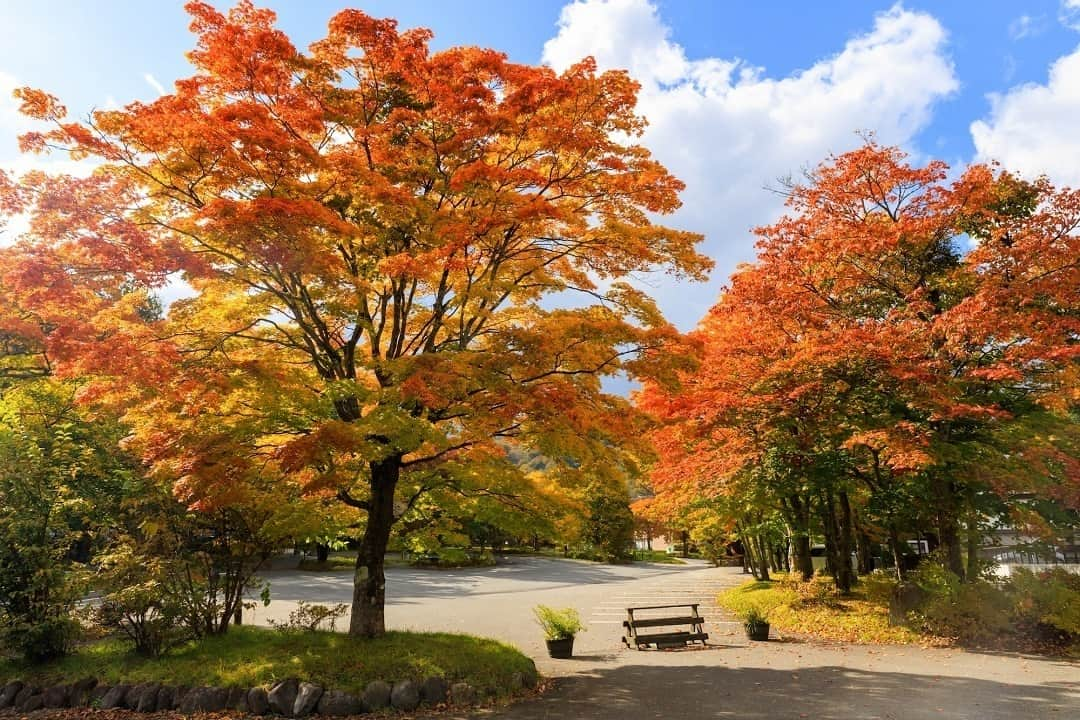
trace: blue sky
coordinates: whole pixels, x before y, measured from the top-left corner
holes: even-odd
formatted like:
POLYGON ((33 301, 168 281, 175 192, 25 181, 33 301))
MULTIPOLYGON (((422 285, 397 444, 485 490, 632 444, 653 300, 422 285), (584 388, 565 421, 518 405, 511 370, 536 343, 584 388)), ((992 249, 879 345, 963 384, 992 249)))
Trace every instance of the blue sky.
MULTIPOLYGON (((652 123, 644 142, 688 184, 684 209, 668 223, 707 233, 706 251, 719 262, 712 282, 685 288, 666 278, 647 279, 668 315, 684 328, 692 327, 712 302, 730 270, 753 255, 750 227, 773 220, 780 210, 776 196, 764 189, 778 178, 857 144, 856 130, 873 130, 886 142, 900 144, 919 158, 938 157, 956 165, 994 157, 1028 175, 1047 173, 1061 183, 1080 187, 1080 0, 1030 0, 1026 2, 725 2, 701 0, 353 0, 350 4, 378 16, 396 17, 404 27, 423 25, 435 30, 435 48, 463 44, 496 47, 518 61, 561 66, 590 53, 605 67, 628 67, 643 83, 641 108, 652 123)), ((38 0, 33 3, 9 0, 0 7, 0 166, 20 171, 39 161, 17 158, 14 135, 24 128, 7 96, 13 86, 32 85, 57 93, 73 112, 152 97, 189 71, 183 54, 192 44, 181 2, 170 0, 38 0)), ((301 47, 321 36, 326 21, 344 1, 273 0, 281 25, 301 47)))

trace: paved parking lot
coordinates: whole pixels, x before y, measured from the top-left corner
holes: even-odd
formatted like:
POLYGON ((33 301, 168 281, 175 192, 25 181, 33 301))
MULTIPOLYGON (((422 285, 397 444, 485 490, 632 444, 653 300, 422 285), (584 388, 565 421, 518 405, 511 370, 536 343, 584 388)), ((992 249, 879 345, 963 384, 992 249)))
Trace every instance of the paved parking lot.
MULTIPOLYGON (((743 581, 739 569, 641 564, 625 567, 515 556, 492 568, 441 571, 395 568, 388 570, 388 625, 397 628, 469 632, 510 641, 535 659, 543 674, 556 678, 554 687, 541 697, 494 714, 508 720, 583 718, 630 720, 661 718, 816 719, 947 720, 1080 720, 1080 663, 1010 654, 920 648, 816 644, 788 639, 750 645, 738 624, 712 604, 717 591, 743 581), (711 638, 708 649, 642 652, 624 649, 620 641, 624 606, 700 602, 711 638), (577 638, 574 660, 550 660, 530 609, 539 603, 577 608, 588 622, 588 631, 577 638)), ((248 617, 258 622, 287 615, 298 599, 326 603, 350 601, 351 573, 309 573, 278 571, 267 573, 275 602, 248 617)))

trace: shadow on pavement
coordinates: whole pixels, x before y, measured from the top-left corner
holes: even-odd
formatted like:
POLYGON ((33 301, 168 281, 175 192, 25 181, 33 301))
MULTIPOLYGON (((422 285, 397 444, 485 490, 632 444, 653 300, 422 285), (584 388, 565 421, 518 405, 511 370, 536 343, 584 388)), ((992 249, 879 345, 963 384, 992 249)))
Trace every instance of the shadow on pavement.
POLYGON ((860 670, 836 666, 807 667, 794 671, 748 668, 626 665, 563 679, 543 696, 494 715, 509 720, 531 720, 573 718, 596 720, 640 720, 656 718, 736 718, 740 720, 778 720, 809 718, 820 720, 848 720, 855 718, 914 720, 925 718, 956 720, 1036 720, 1080 718, 1080 682, 1028 685, 965 678, 860 670))
MULTIPOLYGON (((631 579, 624 568, 593 564, 536 558, 525 559, 501 559, 495 567, 438 570, 407 568, 386 568, 388 594, 395 604, 406 604, 410 599, 451 598, 518 593, 521 589, 513 586, 496 589, 481 589, 484 581, 495 580, 513 582, 517 580, 540 585, 540 589, 555 589, 616 582, 631 579)), ((344 597, 351 595, 352 571, 301 572, 273 570, 260 574, 271 583, 272 598, 284 600, 310 599, 315 591, 344 597)), ((648 568, 647 578, 661 578, 665 576, 692 572, 697 568, 682 566, 654 566, 648 568)), ((331 595, 322 602, 335 600, 331 595)))

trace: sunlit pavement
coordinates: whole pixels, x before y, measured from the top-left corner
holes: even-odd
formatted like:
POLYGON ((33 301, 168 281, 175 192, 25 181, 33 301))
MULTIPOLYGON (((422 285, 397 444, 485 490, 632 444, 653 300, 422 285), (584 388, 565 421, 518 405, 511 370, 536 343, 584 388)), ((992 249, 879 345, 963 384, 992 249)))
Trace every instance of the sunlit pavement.
MULTIPOLYGON (((510 557, 493 568, 454 570, 388 569, 387 622, 392 628, 455 631, 494 637, 512 643, 534 658, 542 673, 556 679, 554 687, 538 699, 524 702, 494 715, 511 720, 582 718, 633 720, 649 718, 831 719, 873 718, 895 720, 930 718, 986 720, 1027 719, 1080 720, 1080 663, 1007 654, 886 646, 830 645, 782 639, 750 644, 738 624, 712 603, 716 593, 745 579, 738 568, 710 568, 706 564, 613 566, 529 557, 510 557), (628 650, 620 643, 625 606, 699 602, 711 637, 708 648, 671 651, 628 650), (588 624, 588 631, 576 637, 574 660, 550 660, 531 612, 536 604, 576 607, 588 624)), ((247 614, 247 621, 264 622, 270 617, 284 618, 300 599, 324 604, 350 601, 352 573, 266 572, 275 602, 247 614)))

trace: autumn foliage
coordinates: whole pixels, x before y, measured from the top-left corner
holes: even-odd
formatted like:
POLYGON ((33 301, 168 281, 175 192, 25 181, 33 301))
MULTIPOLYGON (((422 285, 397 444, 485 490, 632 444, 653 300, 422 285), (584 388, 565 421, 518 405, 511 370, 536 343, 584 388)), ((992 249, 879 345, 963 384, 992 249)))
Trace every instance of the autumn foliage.
POLYGON ((848 567, 841 559, 875 540, 888 541, 898 557, 905 538, 933 531, 951 568, 963 575, 961 529, 966 532, 970 574, 986 522, 1008 511, 1019 528, 1036 521, 1047 534, 1053 530, 1016 497, 1049 499, 1065 509, 1080 509, 1080 463, 1075 413, 1080 399, 1080 192, 1055 189, 1045 178, 1029 183, 993 166, 975 165, 951 180, 942 162, 913 167, 899 150, 869 142, 858 150, 833 158, 788 189, 788 214, 775 224, 758 229, 758 260, 739 269, 715 306, 693 334, 703 349, 701 368, 684 375, 680 392, 648 387, 640 402, 669 423, 655 438, 663 459, 653 478, 661 500, 677 507, 705 497, 736 502, 733 518, 751 529, 772 513, 781 515, 792 532, 800 569, 810 573, 807 538, 813 525, 825 538, 836 568, 848 567))
POLYGON ((88 178, 30 175, 0 184, 0 205, 30 215, 31 230, 0 255, 0 333, 18 340, 22 369, 93 378, 82 400, 123 408, 133 434, 126 443, 192 507, 209 509, 248 501, 269 484, 338 504, 363 529, 351 631, 369 635, 383 632, 383 553, 395 522, 432 520, 444 502, 481 495, 511 498, 531 481, 505 459, 509 447, 533 448, 561 467, 560 478, 572 485, 597 467, 617 477, 622 449, 641 442, 644 418, 623 399, 603 392, 600 378, 624 373, 665 382, 673 375, 681 339, 644 293, 625 281, 633 273, 660 269, 688 279, 701 279, 711 263, 693 250, 700 236, 656 225, 652 218, 677 209, 682 185, 637 142, 645 122, 634 110, 638 86, 624 71, 599 72, 589 58, 563 72, 511 62, 499 52, 471 47, 430 52, 430 33, 347 9, 330 18, 326 37, 301 51, 274 24, 274 14, 244 1, 227 13, 191 2, 194 75, 177 81, 171 94, 71 121, 57 98, 35 89, 19 90, 23 112, 46 125, 20 139, 27 152, 64 152, 99 163, 88 178), (171 283, 185 292, 160 320, 147 313, 154 296, 171 283))

